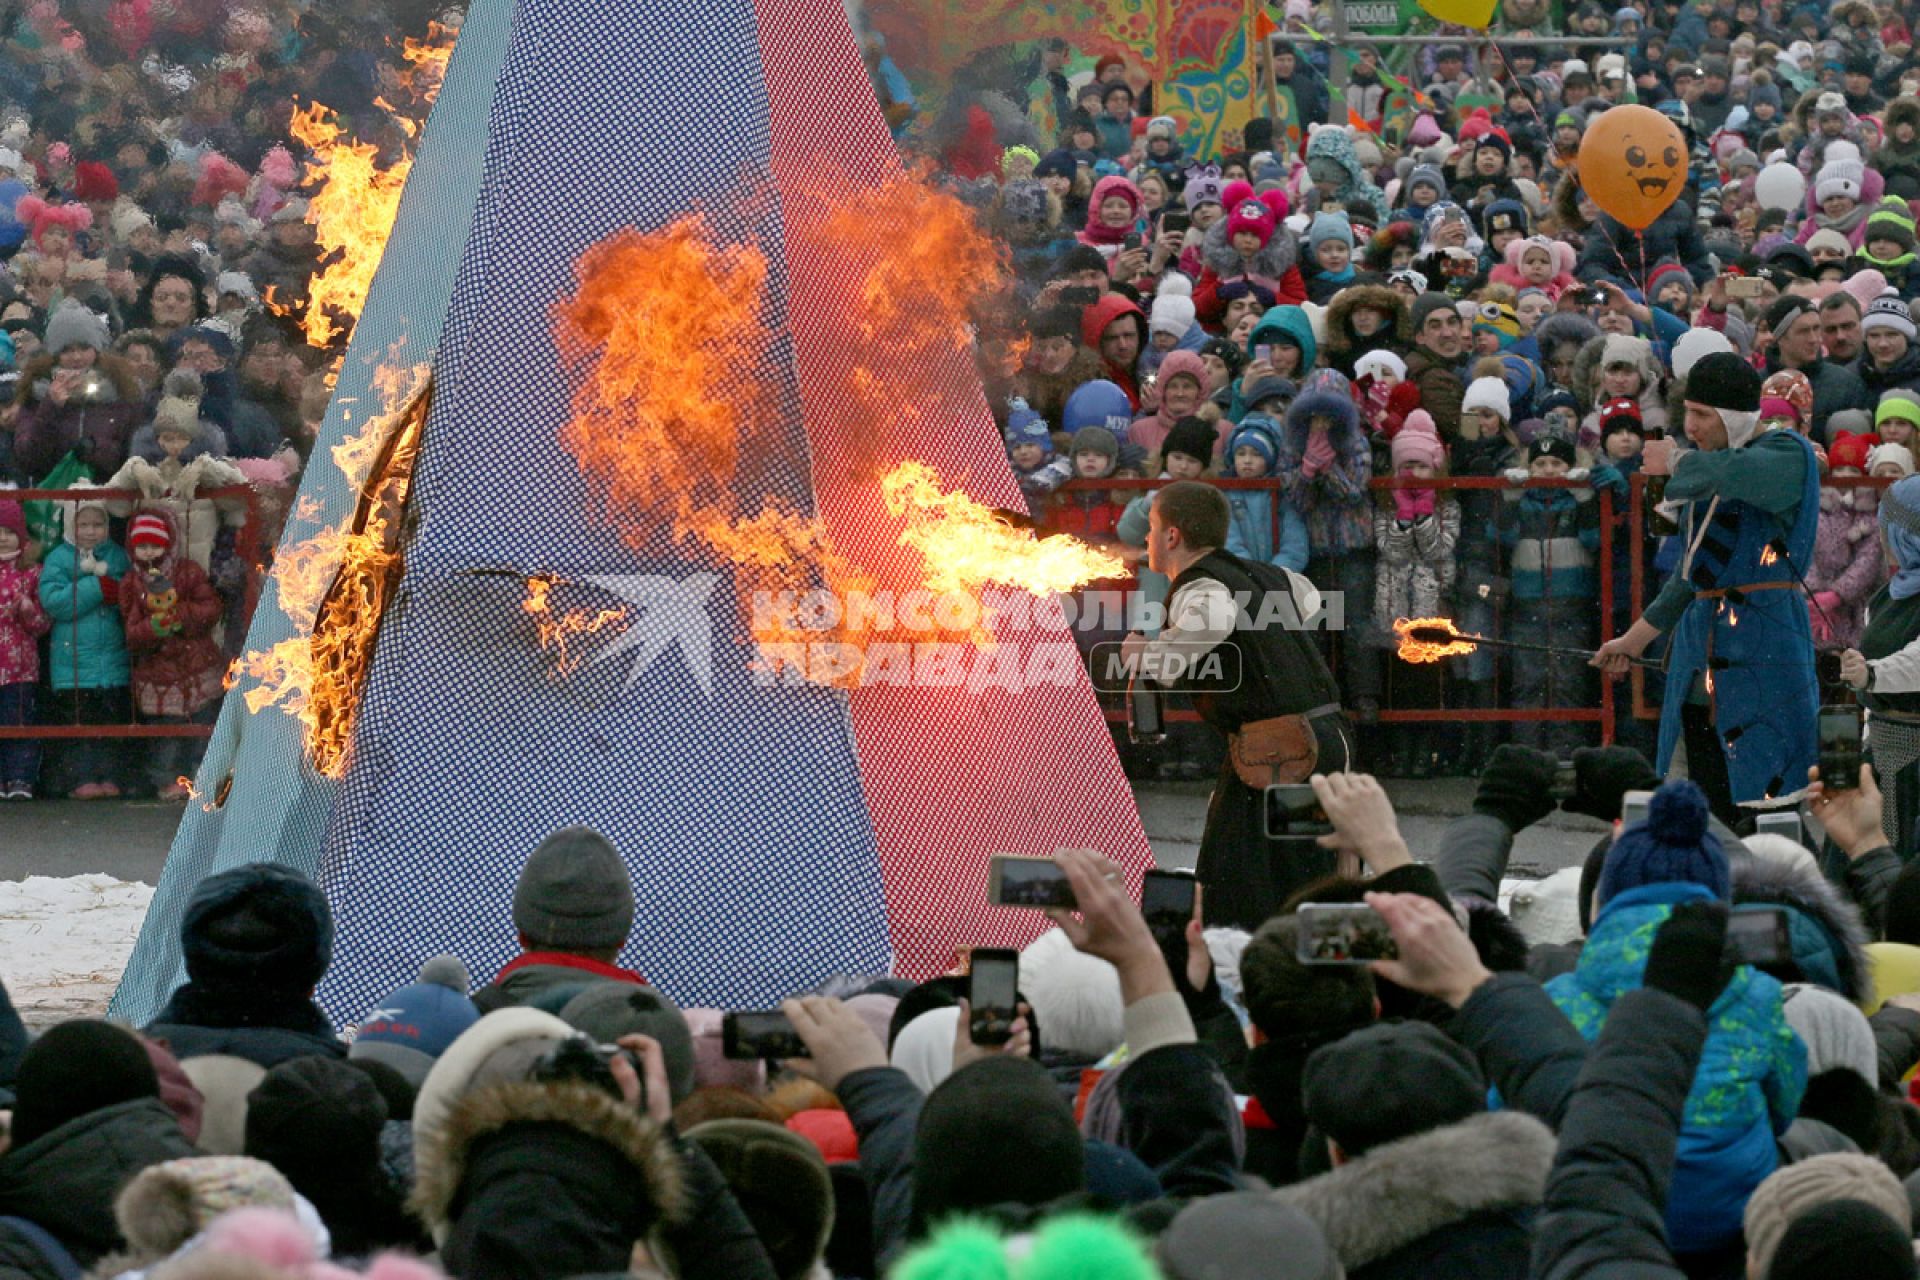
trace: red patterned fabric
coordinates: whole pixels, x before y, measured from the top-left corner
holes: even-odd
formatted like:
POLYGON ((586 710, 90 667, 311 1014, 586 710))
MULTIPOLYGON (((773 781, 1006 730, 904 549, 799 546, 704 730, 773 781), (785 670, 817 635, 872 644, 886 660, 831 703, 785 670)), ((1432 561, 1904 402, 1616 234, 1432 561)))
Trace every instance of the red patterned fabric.
MULTIPOLYGON (((917 980, 951 968, 956 944, 1021 946, 1049 926, 1041 913, 987 906, 987 863, 992 853, 1047 854, 1061 847, 1097 848, 1123 865, 1132 884, 1152 863, 1151 852, 1092 687, 1083 674, 1076 684, 1022 690, 864 687, 851 698, 862 781, 877 840, 896 972, 917 980)), ((937 373, 938 405, 921 419, 949 426, 853 440, 844 424, 863 418, 852 392, 861 345, 848 330, 848 293, 859 281, 837 277, 787 211, 789 308, 819 511, 836 545, 899 591, 916 586, 917 557, 892 544, 898 524, 876 500, 877 478, 902 460, 922 460, 982 503, 1013 510, 1024 507, 969 360, 957 353, 937 373)), ((755 0, 771 111, 775 177, 782 191, 806 190, 820 172, 850 173, 856 189, 885 181, 900 165, 838 0, 755 0)), ((1044 632, 1013 638, 1021 662, 1044 632)))

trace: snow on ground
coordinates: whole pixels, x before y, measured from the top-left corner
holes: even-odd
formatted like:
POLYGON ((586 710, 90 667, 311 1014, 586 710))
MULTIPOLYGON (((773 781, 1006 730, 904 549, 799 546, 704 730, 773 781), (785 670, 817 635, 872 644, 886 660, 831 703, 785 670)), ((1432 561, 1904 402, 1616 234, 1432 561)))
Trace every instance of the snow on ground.
POLYGON ((0 882, 0 977, 26 1024, 35 1030, 68 1018, 103 1015, 124 968, 154 892, 154 887, 98 873, 61 878, 32 875, 23 881, 0 882))

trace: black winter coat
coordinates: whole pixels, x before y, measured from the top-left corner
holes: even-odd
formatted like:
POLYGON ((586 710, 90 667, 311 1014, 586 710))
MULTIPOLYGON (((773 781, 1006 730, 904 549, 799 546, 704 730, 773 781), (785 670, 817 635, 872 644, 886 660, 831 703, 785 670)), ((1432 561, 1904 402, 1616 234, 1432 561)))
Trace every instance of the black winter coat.
POLYGON ((1705 286, 1714 275, 1710 256, 1691 208, 1683 201, 1676 201, 1642 233, 1633 231, 1603 212, 1588 232, 1576 269, 1576 276, 1583 281, 1610 280, 1625 287, 1636 289, 1655 265, 1669 258, 1683 264, 1697 286, 1705 286))
POLYGON ((1707 1022, 1699 1010, 1670 994, 1645 988, 1623 995, 1606 1023, 1568 1112, 1538 1225, 1532 1274, 1542 1280, 1577 1277, 1587 1280, 1681 1278, 1666 1245, 1664 1218, 1682 1113, 1707 1035, 1707 1022))
POLYGON ((269 1069, 286 1060, 313 1055, 344 1057, 348 1047, 338 1039, 323 1012, 310 1001, 279 998, 270 995, 244 1000, 207 992, 191 982, 177 990, 144 1035, 164 1042, 177 1059, 220 1054, 238 1057, 269 1069))
MULTIPOLYGON (((122 1103, 81 1116, 0 1158, 0 1215, 29 1219, 58 1240, 84 1269, 124 1246, 114 1216, 114 1201, 132 1178, 151 1165, 198 1154, 164 1104, 157 1097, 122 1103)), ((0 1280, 57 1280, 57 1272, 23 1234, 0 1226, 0 1280)))

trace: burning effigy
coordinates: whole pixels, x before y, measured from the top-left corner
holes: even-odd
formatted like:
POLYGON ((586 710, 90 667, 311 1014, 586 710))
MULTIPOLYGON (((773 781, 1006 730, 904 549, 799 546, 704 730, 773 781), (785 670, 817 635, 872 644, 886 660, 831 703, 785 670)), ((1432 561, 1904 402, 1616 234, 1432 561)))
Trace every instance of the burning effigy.
POLYGON ((671 6, 477 0, 447 61, 422 56, 418 71, 437 98, 399 173, 309 114, 310 180, 330 193, 340 174, 359 173, 359 201, 310 200, 337 281, 314 283, 308 340, 326 345, 353 328, 321 444, 350 448, 310 472, 228 698, 115 1011, 144 1020, 178 977, 177 919, 191 885, 208 872, 267 857, 315 875, 333 905, 340 942, 319 999, 341 1014, 365 1008, 435 951, 459 951, 477 974, 512 958, 511 889, 528 854, 552 830, 581 822, 603 831, 629 864, 640 904, 623 959, 680 1002, 751 1008, 847 971, 932 975, 963 945, 1021 945, 1045 918, 988 906, 983 888, 990 855, 1098 847, 1136 875, 1151 857, 1080 654, 1060 626, 1056 594, 1124 572, 1113 556, 1007 517, 1023 500, 997 441, 974 366, 973 311, 1006 269, 964 208, 900 167, 841 5, 830 0, 727 4, 729 40, 696 39, 671 6), (643 132, 630 123, 676 76, 760 86, 764 92, 696 96, 643 132), (639 67, 612 52, 622 43, 657 51, 639 67))

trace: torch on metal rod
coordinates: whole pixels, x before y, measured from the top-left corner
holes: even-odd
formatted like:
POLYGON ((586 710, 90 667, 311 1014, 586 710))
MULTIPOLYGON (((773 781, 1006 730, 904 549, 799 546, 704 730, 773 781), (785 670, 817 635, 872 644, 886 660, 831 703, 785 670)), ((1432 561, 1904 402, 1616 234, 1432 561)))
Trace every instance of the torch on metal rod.
MULTIPOLYGON (((1590 661, 1597 651, 1496 638, 1458 631, 1447 625, 1436 625, 1406 627, 1404 637, 1425 645, 1447 646, 1454 645, 1488 646, 1520 651, 1534 652, 1561 657, 1574 657, 1590 661)), ((1653 669, 1661 669, 1661 660, 1636 655, 1628 659, 1632 665, 1653 669)))

